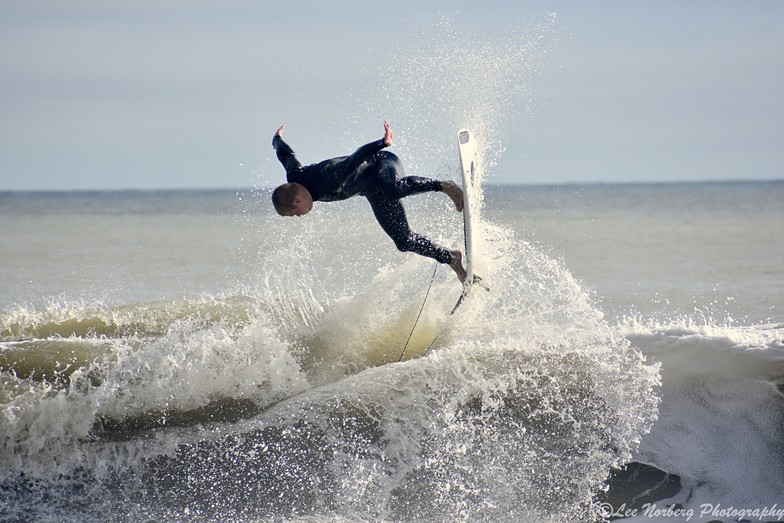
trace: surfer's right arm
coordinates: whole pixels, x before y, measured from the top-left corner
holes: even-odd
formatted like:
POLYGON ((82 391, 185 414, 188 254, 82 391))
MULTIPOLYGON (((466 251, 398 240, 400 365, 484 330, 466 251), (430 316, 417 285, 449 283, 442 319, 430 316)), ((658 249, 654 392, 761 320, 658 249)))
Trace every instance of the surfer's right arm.
POLYGON ((283 124, 275 133, 272 140, 272 145, 276 152, 276 156, 285 169, 287 174, 296 171, 300 171, 302 167, 301 163, 298 161, 292 148, 281 138, 285 128, 283 124))

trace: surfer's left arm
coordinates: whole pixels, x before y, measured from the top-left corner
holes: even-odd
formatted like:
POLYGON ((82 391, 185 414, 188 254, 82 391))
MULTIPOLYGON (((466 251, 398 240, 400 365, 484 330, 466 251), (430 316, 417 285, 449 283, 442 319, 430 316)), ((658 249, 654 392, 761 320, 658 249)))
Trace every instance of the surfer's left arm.
POLYGON ((293 171, 300 171, 303 165, 298 161, 292 148, 281 138, 285 128, 283 124, 275 133, 272 140, 272 146, 276 151, 276 155, 281 164, 283 165, 286 171, 287 175, 293 171))

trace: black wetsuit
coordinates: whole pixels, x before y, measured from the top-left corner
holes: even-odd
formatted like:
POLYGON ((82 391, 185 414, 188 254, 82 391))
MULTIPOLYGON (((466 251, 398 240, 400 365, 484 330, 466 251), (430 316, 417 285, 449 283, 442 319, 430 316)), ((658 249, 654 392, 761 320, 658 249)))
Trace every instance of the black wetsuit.
POLYGON ((398 177, 404 173, 402 164, 395 154, 383 150, 386 146, 383 139, 364 145, 349 156, 339 157, 302 167, 291 147, 277 134, 272 142, 279 160, 286 170, 287 182, 302 184, 310 193, 314 201, 340 201, 356 195, 365 196, 370 203, 375 216, 382 228, 392 239, 399 250, 412 252, 435 259, 441 263, 449 263, 453 260, 451 252, 435 244, 427 238, 411 231, 400 199, 409 195, 433 191, 441 191, 441 181, 416 176, 398 177))

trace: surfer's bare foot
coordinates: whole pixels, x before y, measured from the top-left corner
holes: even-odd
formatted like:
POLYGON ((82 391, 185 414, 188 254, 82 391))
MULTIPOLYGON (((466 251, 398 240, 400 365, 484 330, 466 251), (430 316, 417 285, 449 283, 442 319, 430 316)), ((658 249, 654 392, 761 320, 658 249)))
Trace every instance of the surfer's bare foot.
POLYGON ((464 283, 467 276, 467 271, 463 268, 462 259, 462 252, 459 250, 452 250, 452 259, 449 264, 456 274, 460 282, 464 283))
POLYGON ((455 182, 451 181, 442 181, 442 192, 448 195, 455 205, 458 212, 462 212, 464 207, 463 198, 463 192, 462 188, 458 186, 455 182))

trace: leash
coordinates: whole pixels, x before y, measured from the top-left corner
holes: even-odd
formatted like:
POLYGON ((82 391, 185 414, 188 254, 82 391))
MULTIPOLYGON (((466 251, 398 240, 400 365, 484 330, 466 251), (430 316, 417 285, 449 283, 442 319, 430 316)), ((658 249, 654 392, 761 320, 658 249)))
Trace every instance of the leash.
POLYGON ((398 362, 402 361, 403 357, 421 316, 428 296, 433 284, 438 267, 439 263, 436 262, 433 273, 424 298, 421 307, 413 325, 410 333, 404 345, 398 362))

